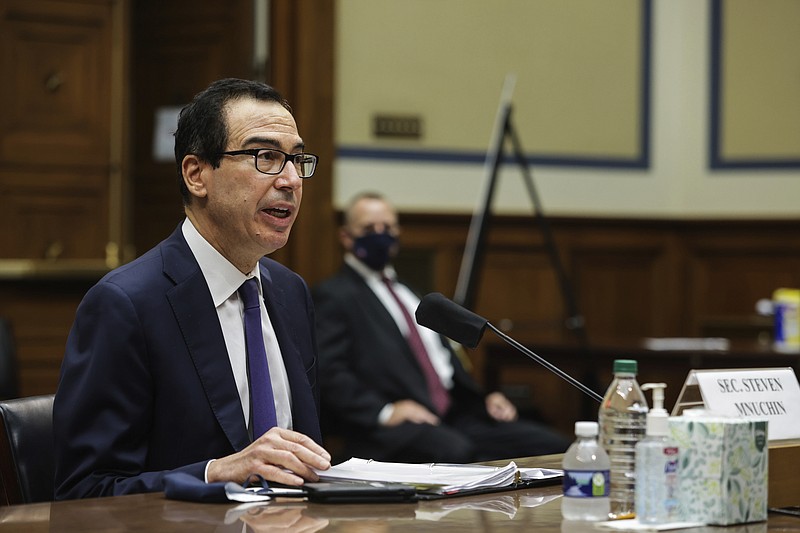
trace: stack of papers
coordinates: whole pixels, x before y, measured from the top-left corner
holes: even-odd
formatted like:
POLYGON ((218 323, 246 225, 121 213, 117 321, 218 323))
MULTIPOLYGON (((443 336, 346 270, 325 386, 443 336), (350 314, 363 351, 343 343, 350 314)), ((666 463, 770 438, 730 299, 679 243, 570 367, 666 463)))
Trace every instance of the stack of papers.
POLYGON ((561 477, 562 471, 530 468, 520 470, 513 461, 502 467, 475 465, 429 463, 398 463, 382 462, 357 458, 352 458, 325 471, 316 471, 321 479, 327 481, 339 480, 393 483, 402 483, 415 486, 418 491, 446 495, 454 494, 465 491, 474 491, 482 489, 509 487, 521 482, 561 477))
POLYGON ((563 470, 557 469, 535 468, 519 468, 520 480, 523 482, 530 482, 538 480, 553 479, 563 477, 563 470))

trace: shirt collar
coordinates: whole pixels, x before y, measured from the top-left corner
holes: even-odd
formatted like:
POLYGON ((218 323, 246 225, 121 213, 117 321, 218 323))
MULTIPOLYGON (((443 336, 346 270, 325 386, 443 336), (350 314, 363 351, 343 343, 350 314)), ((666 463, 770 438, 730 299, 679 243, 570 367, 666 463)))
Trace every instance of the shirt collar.
POLYGON ((258 264, 251 272, 246 275, 241 272, 211 245, 197 230, 190 220, 186 218, 182 226, 182 231, 188 245, 199 265, 210 291, 215 307, 219 307, 224 302, 249 278, 255 277, 259 285, 259 290, 262 295, 260 275, 258 276, 258 264))

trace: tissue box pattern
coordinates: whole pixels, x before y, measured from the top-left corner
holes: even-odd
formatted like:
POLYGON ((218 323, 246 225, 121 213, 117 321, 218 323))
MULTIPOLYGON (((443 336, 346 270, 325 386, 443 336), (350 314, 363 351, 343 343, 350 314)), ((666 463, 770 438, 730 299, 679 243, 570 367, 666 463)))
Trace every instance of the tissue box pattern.
POLYGON ((681 458, 680 482, 682 515, 686 520, 701 521, 707 524, 726 525, 761 521, 767 519, 768 459, 767 434, 767 422, 763 420, 724 418, 704 418, 682 416, 670 418, 670 431, 680 450, 681 458))

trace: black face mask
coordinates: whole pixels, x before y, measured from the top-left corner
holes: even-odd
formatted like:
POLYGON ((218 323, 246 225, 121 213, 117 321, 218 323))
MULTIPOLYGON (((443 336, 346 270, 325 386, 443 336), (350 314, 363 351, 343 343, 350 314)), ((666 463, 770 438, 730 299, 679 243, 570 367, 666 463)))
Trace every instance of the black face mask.
POLYGON ((398 238, 388 233, 371 233, 354 239, 353 248, 352 253, 361 261, 375 271, 380 271, 386 266, 390 259, 392 248, 397 244, 398 238))

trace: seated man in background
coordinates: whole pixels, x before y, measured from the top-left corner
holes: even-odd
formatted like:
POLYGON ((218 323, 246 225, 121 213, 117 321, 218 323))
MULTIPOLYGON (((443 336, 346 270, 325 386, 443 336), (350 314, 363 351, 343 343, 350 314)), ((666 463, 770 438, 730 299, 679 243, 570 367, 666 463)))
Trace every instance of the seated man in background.
POLYGON ((459 463, 563 452, 570 442, 550 429, 531 422, 518 420, 516 407, 500 392, 484 394, 462 365, 446 339, 430 329, 417 325, 413 316, 420 299, 408 288, 398 282, 390 261, 397 254, 400 229, 396 212, 386 199, 375 193, 364 193, 354 199, 345 212, 345 224, 340 230, 340 240, 346 252, 343 266, 339 273, 315 287, 312 292, 316 310, 324 432, 330 427, 346 438, 345 455, 386 461, 459 463))

